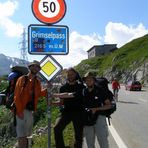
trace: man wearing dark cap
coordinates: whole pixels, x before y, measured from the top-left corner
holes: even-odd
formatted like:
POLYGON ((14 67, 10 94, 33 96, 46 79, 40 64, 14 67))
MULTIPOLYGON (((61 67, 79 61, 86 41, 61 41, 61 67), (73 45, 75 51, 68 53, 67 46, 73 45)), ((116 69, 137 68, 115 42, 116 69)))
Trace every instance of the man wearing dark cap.
POLYGON ((96 79, 94 74, 92 73, 94 72, 87 72, 84 77, 83 79, 85 84, 86 84, 86 87, 83 92, 84 103, 85 109, 86 109, 92 112, 92 116, 95 116, 96 120, 93 125, 88 125, 87 122, 85 126, 84 124, 84 136, 86 139, 87 147, 90 148, 95 148, 95 137, 96 135, 100 148, 109 148, 108 141, 108 130, 106 121, 106 117, 103 115, 99 114, 99 112, 110 108, 111 106, 109 99, 108 100, 107 96, 101 87, 95 85, 95 83, 96 79))
POLYGON ((26 148, 28 144, 28 142, 27 137, 31 136, 32 132, 33 124, 33 112, 36 111, 37 108, 38 98, 46 95, 46 89, 42 90, 40 81, 37 77, 37 74, 40 70, 41 69, 40 64, 38 61, 34 61, 28 64, 29 73, 26 75, 22 76, 19 78, 18 79, 15 88, 14 97, 14 101, 16 108, 16 118, 17 122, 16 129, 18 140, 18 148, 26 148))

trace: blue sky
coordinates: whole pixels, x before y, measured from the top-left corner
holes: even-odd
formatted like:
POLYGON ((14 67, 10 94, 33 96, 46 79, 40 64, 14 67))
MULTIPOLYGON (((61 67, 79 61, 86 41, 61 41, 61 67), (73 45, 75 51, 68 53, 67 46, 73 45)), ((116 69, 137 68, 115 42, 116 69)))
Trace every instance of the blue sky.
MULTIPOLYGON (((69 54, 61 56, 59 55, 53 57, 64 67, 73 66, 77 64, 82 60, 87 58, 87 50, 95 45, 110 44, 117 44, 119 48, 130 41, 134 39, 142 36, 148 33, 148 25, 147 12, 148 0, 85 0, 65 0, 67 6, 67 10, 64 18, 59 22, 54 25, 65 25, 69 27, 69 54)), ((34 16, 32 12, 31 7, 32 0, 0 0, 0 52, 8 56, 15 57, 20 57, 19 42, 21 42, 21 35, 23 28, 27 29, 30 24, 42 24, 34 16)), ((27 54, 30 61, 34 59, 40 60, 45 56, 35 55, 31 55, 27 54)))

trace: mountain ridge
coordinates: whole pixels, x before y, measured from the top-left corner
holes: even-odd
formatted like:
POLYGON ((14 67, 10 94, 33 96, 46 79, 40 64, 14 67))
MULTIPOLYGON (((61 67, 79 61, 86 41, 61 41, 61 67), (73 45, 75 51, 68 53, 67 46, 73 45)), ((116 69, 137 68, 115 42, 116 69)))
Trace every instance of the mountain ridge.
POLYGON ((11 67, 15 66, 16 65, 22 65, 20 66, 26 65, 23 63, 29 63, 26 61, 18 58, 12 57, 7 56, 1 53, 0 54, 0 76, 7 75, 10 73, 11 69, 11 67))

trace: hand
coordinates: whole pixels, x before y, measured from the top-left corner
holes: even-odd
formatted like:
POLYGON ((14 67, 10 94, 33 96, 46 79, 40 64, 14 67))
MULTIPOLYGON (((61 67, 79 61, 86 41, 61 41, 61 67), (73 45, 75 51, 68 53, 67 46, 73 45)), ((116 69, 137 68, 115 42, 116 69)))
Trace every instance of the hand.
POLYGON ((24 114, 22 114, 18 115, 19 118, 22 119, 24 118, 24 114))
POLYGON ((51 103, 50 105, 53 106, 62 106, 63 105, 63 101, 61 100, 52 102, 51 103))
POLYGON ((53 93, 52 96, 54 98, 59 98, 60 96, 61 95, 57 93, 53 93))
POLYGON ((96 112, 97 110, 98 112, 98 108, 90 108, 90 109, 94 115, 96 112))

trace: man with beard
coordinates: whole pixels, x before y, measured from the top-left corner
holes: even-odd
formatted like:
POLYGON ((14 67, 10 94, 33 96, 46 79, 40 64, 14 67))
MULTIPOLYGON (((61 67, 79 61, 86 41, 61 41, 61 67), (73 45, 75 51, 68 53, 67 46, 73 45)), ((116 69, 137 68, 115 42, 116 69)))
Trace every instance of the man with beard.
MULTIPOLYGON (((66 148, 64 143, 63 132, 63 131, 70 122, 72 122, 74 127, 75 144, 74 145, 75 148, 82 148, 83 126, 82 116, 83 108, 83 102, 82 91, 84 87, 84 85, 83 84, 78 82, 77 80, 78 76, 78 72, 74 69, 73 68, 69 68, 67 71, 67 83, 63 85, 60 89, 60 93, 68 93, 73 93, 74 97, 65 97, 67 98, 62 97, 63 107, 61 111, 61 117, 58 118, 56 124, 54 128, 55 140, 56 148, 66 148)), ((60 94, 58 96, 58 93, 57 96, 54 97, 60 97, 60 94)))
POLYGON ((29 71, 28 75, 20 76, 22 77, 18 78, 15 88, 14 97, 14 101, 16 109, 16 122, 17 120, 16 130, 18 141, 18 148, 27 148, 28 146, 28 141, 27 137, 31 136, 32 132, 33 124, 33 112, 36 111, 37 108, 38 98, 46 95, 46 89, 42 90, 40 80, 39 80, 36 75, 40 70, 41 69, 40 64, 38 61, 33 61, 28 65, 29 71))

